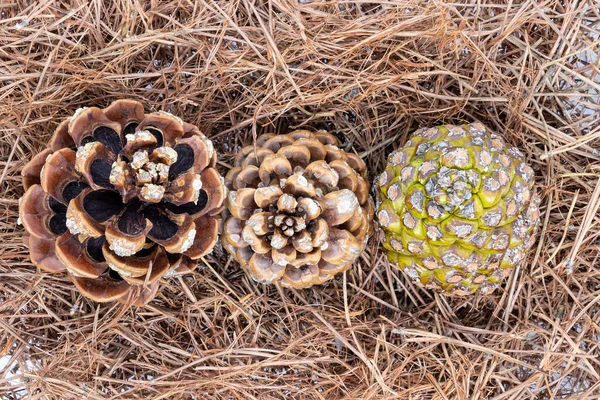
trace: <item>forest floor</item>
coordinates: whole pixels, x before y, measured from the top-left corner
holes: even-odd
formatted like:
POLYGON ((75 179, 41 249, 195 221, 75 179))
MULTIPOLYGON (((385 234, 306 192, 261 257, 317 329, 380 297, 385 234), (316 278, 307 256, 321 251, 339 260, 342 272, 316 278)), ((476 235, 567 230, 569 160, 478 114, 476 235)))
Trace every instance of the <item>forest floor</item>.
POLYGON ((298 398, 305 399, 590 399, 600 399, 600 99, 600 11, 596 0, 456 1, 164 0, 107 0, 39 1, 14 0, 0 3, 0 399, 180 399, 203 398, 244 399, 298 398), (218 246, 193 275, 166 280, 155 300, 145 307, 128 307, 118 304, 95 304, 80 296, 65 274, 43 274, 32 265, 22 241, 23 228, 17 224, 22 165, 43 149, 59 122, 83 106, 104 107, 120 97, 140 100, 149 111, 166 110, 199 127, 216 144, 221 172, 227 171, 236 153, 263 131, 285 133, 297 127, 325 128, 340 137, 346 150, 360 154, 368 165, 370 180, 382 172, 388 153, 404 144, 412 131, 421 126, 479 120, 523 152, 536 173, 542 216, 539 238, 528 257, 499 290, 486 297, 456 298, 441 296, 419 288, 387 262, 376 233, 354 268, 322 287, 296 291, 257 284, 218 246))

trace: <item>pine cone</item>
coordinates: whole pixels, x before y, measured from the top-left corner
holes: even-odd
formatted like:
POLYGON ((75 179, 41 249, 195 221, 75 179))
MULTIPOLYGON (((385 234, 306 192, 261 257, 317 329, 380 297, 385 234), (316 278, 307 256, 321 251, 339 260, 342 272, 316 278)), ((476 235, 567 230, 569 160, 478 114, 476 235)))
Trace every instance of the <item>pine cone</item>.
POLYGON ((225 195, 225 188, 215 167, 216 155, 211 142, 197 128, 166 112, 145 115, 142 104, 129 100, 118 100, 103 110, 93 107, 78 110, 74 116, 60 124, 46 149, 31 160, 22 171, 25 193, 20 202, 20 220, 26 229, 25 242, 29 246, 32 263, 49 273, 67 270, 72 281, 85 296, 99 302, 118 300, 125 303, 145 304, 156 295, 160 278, 166 275, 189 272, 196 267, 198 259, 209 252, 216 243, 218 232, 218 218, 225 195))
POLYGON ((302 288, 324 283, 338 273, 348 269, 364 249, 372 224, 374 207, 369 195, 369 185, 365 179, 367 167, 357 155, 344 152, 337 147, 337 139, 329 133, 298 130, 286 135, 264 134, 257 139, 256 146, 246 146, 235 160, 235 165, 226 176, 225 183, 230 191, 226 201, 227 213, 222 240, 224 246, 255 280, 266 283, 280 282, 284 286, 302 288))
POLYGON ((539 220, 539 199, 534 190, 534 171, 525 163, 523 155, 516 148, 507 148, 501 137, 489 133, 481 123, 460 126, 443 126, 417 130, 403 148, 390 154, 386 171, 378 179, 379 194, 378 221, 386 236, 384 246, 388 252, 388 258, 420 285, 452 294, 465 295, 477 292, 488 294, 498 287, 503 277, 516 265, 520 263, 534 242, 539 220))

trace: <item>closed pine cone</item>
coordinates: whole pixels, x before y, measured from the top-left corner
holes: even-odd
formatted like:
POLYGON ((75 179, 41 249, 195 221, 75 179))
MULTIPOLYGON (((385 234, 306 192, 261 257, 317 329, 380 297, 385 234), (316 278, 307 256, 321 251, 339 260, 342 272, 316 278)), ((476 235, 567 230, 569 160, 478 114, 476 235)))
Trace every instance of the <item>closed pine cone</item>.
POLYGON ((535 241, 540 214, 538 207, 540 200, 536 193, 534 172, 518 149, 507 146, 501 137, 491 132, 480 122, 461 126, 445 125, 417 130, 403 147, 390 155, 385 171, 378 179, 379 197, 378 220, 385 237, 383 246, 387 251, 389 260, 421 286, 452 295, 491 294, 514 267, 520 264, 535 241))
POLYGON ((26 230, 25 241, 29 248, 32 262, 41 269, 51 272, 68 271, 69 276, 83 295, 99 302, 118 300, 124 303, 145 304, 156 295, 161 277, 190 271, 195 268, 198 259, 209 252, 217 242, 219 213, 226 193, 221 178, 215 168, 216 158, 212 143, 195 127, 164 111, 145 115, 142 104, 129 100, 118 100, 105 109, 93 107, 78 110, 74 116, 60 124, 46 149, 31 160, 22 171, 25 193, 20 203, 20 219, 26 230))
POLYGON ((235 165, 224 178, 229 191, 226 201, 226 218, 222 240, 223 245, 255 280, 266 283, 280 282, 283 287, 303 288, 326 282, 339 272, 347 270, 364 250, 371 229, 374 206, 369 196, 369 185, 365 179, 366 169, 364 162, 355 154, 347 153, 337 147, 337 139, 329 133, 298 130, 286 135, 264 134, 258 138, 255 145, 245 147, 235 159, 235 165))

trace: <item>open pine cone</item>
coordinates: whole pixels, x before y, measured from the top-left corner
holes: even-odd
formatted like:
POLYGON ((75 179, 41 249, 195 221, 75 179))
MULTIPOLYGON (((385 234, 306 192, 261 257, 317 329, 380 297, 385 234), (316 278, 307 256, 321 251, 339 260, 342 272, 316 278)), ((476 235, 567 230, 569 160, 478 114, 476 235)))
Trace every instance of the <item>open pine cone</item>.
POLYGON ((372 224, 374 207, 369 195, 365 164, 357 155, 344 152, 337 147, 337 139, 329 133, 298 130, 286 135, 263 134, 258 138, 255 145, 247 146, 235 157, 235 165, 226 176, 225 183, 230 191, 226 200, 226 218, 222 240, 224 246, 256 281, 267 283, 279 282, 284 286, 302 288, 324 283, 338 273, 348 269, 364 249, 372 224))
POLYGON ((168 113, 161 112, 145 115, 142 104, 129 100, 118 100, 104 110, 94 107, 81 109, 57 128, 47 148, 31 160, 22 171, 25 193, 20 202, 20 219, 27 232, 24 239, 29 248, 32 262, 41 269, 51 272, 67 271, 72 281, 84 295, 98 302, 117 300, 126 303, 145 304, 155 296, 161 276, 194 270, 199 258, 211 251, 217 241, 219 216, 225 195, 225 188, 215 166, 216 156, 211 142, 195 127, 168 113))
POLYGON ((449 125, 417 130, 403 148, 390 154, 386 171, 378 178, 379 196, 378 221, 386 236, 384 246, 387 250, 389 259, 420 285, 452 294, 465 295, 476 292, 488 294, 498 287, 503 277, 524 258, 527 251, 534 243, 539 219, 539 199, 534 188, 534 171, 525 162, 524 157, 517 149, 507 147, 502 138, 489 132, 480 122, 462 126, 449 125))

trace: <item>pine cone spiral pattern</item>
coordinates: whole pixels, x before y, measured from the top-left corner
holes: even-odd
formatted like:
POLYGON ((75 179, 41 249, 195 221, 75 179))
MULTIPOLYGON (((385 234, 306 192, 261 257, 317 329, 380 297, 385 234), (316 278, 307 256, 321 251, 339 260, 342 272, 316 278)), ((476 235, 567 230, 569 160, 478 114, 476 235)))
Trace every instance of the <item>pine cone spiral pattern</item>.
POLYGON ((235 160, 235 165, 224 178, 229 191, 226 201, 226 217, 222 239, 225 248, 255 280, 265 283, 279 282, 284 287, 304 288, 324 283, 351 266, 364 249, 371 229, 374 207, 369 195, 369 185, 366 180, 366 165, 357 155, 345 152, 337 147, 337 139, 329 133, 298 130, 284 135, 265 134, 258 137, 255 145, 245 147, 235 160))
POLYGON ((93 107, 80 109, 69 119, 60 124, 46 149, 33 158, 22 170, 25 193, 20 202, 20 219, 26 230, 24 241, 29 248, 32 262, 44 271, 57 272, 65 270, 82 294, 98 302, 117 300, 124 303, 145 304, 156 295, 161 277, 192 271, 196 267, 198 259, 210 252, 217 241, 219 217, 226 192, 221 177, 215 168, 216 155, 211 142, 197 128, 166 112, 145 114, 142 103, 130 100, 118 100, 105 109, 93 107))
POLYGON ((485 294, 491 293, 514 266, 520 263, 535 240, 539 218, 539 199, 534 188, 534 170, 525 163, 523 155, 516 148, 508 148, 502 138, 490 132, 480 122, 462 126, 447 125, 417 130, 404 147, 390 154, 385 172, 378 179, 377 185, 379 194, 377 215, 379 224, 385 235, 384 247, 387 251, 389 260, 421 286, 457 295, 466 295, 478 292, 485 294))

